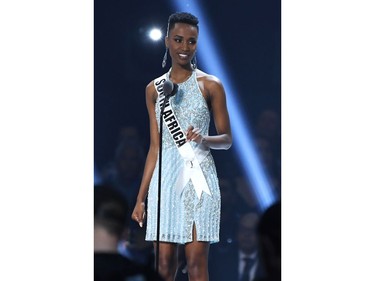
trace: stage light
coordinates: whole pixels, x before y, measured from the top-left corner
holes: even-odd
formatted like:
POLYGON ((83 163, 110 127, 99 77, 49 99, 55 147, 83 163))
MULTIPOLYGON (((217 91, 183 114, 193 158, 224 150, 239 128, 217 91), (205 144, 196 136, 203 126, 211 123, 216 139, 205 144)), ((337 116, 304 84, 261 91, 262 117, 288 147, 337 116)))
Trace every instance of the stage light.
POLYGON ((154 28, 149 31, 149 36, 151 40, 156 41, 160 40, 162 36, 162 31, 161 33, 160 29, 156 28, 154 28))
POLYGON ((255 195, 259 203, 260 208, 264 210, 277 200, 267 175, 261 164, 260 160, 255 148, 251 133, 250 126, 246 121, 246 115, 242 113, 242 109, 235 96, 236 91, 232 85, 230 78, 221 63, 220 56, 216 48, 219 45, 214 42, 215 37, 207 19, 208 17, 204 15, 196 1, 192 0, 186 1, 176 0, 172 2, 177 10, 190 12, 198 17, 200 22, 198 45, 205 47, 199 48, 198 55, 198 66, 202 63, 206 71, 220 78, 225 88, 227 96, 227 102, 228 110, 230 115, 232 131, 234 141, 233 146, 239 158, 247 180, 252 188, 251 192, 255 195))

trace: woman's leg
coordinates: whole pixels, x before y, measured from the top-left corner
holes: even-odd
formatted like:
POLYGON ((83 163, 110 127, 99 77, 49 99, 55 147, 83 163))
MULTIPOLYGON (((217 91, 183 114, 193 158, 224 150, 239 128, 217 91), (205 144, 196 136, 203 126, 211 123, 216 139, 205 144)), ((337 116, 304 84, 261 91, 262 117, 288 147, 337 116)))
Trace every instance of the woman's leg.
MULTIPOLYGON (((163 277, 165 281, 172 281, 174 280, 177 268, 177 244, 172 243, 160 242, 159 243, 159 274, 163 277)), ((156 242, 154 245, 156 251, 156 242)))
POLYGON ((189 243, 185 245, 185 251, 187 263, 189 277, 189 281, 209 281, 208 267, 208 263, 209 247, 210 246, 209 242, 204 242, 196 241, 196 230, 194 224, 193 231, 193 242, 189 243))

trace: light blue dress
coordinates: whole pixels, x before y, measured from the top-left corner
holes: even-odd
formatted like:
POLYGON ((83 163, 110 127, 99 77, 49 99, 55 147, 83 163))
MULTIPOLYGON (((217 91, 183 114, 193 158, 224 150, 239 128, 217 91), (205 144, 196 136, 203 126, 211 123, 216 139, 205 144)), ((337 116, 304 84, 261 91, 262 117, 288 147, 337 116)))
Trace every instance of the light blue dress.
MULTIPOLYGON (((200 164, 202 170, 207 182, 211 195, 203 192, 199 200, 191 180, 188 183, 181 192, 177 192, 175 186, 178 176, 185 165, 183 160, 178 151, 169 132, 164 122, 162 140, 163 138, 161 196, 160 227, 160 241, 184 244, 193 241, 193 225, 196 224, 197 238, 198 241, 203 241, 214 243, 219 241, 220 217, 220 192, 215 164, 210 152, 200 164)), ((202 129, 201 135, 208 135, 210 119, 210 113, 206 102, 199 88, 195 70, 192 74, 185 82, 178 84, 178 90, 176 94, 170 98, 170 104, 183 131, 186 132, 189 125, 202 129)), ((159 159, 157 161, 149 187, 147 203, 146 240, 151 241, 157 241, 157 209, 158 181, 159 159)), ((160 109, 158 98, 155 107, 157 121, 159 126, 160 109)), ((190 142, 194 149, 198 144, 194 142, 190 142)))

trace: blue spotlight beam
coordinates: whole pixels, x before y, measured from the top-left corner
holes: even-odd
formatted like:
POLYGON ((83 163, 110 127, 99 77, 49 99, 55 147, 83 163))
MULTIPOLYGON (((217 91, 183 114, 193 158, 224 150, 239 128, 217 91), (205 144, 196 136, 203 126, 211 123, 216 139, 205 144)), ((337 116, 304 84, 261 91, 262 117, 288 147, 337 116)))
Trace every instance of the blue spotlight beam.
POLYGON ((203 12, 194 0, 183 1, 176 0, 171 2, 177 10, 190 12, 198 17, 200 22, 199 37, 199 45, 204 47, 199 49, 197 53, 199 58, 198 64, 203 63, 204 68, 212 74, 220 78, 226 90, 228 110, 230 114, 231 124, 234 141, 234 147, 244 170, 247 181, 251 184, 252 188, 251 192, 255 195, 259 203, 260 208, 264 210, 272 204, 276 199, 273 189, 263 168, 260 161, 255 148, 250 130, 250 126, 245 122, 246 118, 241 108, 236 99, 235 94, 237 92, 232 85, 231 80, 225 71, 221 64, 220 56, 218 55, 217 50, 214 46, 219 46, 213 41, 215 37, 203 12))

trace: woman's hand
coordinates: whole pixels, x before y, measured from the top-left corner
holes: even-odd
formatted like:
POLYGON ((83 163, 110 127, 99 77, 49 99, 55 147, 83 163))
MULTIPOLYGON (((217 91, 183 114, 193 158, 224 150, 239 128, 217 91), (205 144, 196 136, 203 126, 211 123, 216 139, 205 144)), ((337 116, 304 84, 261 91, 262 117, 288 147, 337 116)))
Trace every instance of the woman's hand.
POLYGON ((144 220, 145 216, 145 203, 143 202, 137 202, 133 211, 131 218, 137 222, 138 222, 139 226, 142 227, 143 227, 144 220))
POLYGON ((194 128, 191 124, 186 131, 187 140, 189 141, 193 141, 199 144, 202 142, 203 136, 200 134, 202 130, 198 128, 194 128))

